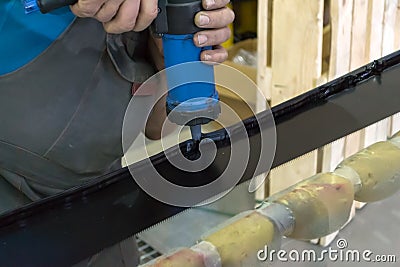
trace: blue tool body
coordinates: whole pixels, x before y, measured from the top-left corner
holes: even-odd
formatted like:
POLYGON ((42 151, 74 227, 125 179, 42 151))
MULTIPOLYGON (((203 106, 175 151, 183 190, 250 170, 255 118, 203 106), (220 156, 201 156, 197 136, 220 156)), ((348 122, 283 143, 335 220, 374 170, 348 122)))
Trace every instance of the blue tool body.
POLYGON ((212 47, 201 48, 197 47, 194 42, 194 34, 200 30, 194 23, 194 18, 197 12, 202 10, 202 0, 159 0, 158 4, 159 8, 159 14, 154 23, 154 32, 163 37, 163 46, 168 88, 167 101, 166 105, 169 116, 169 120, 180 125, 187 125, 191 127, 192 137, 195 141, 200 141, 201 137, 201 125, 209 122, 217 118, 220 112, 219 98, 215 85, 214 67, 211 65, 200 62, 200 56, 202 51, 212 47), (178 66, 185 63, 190 63, 179 67, 168 69, 169 67, 178 66))
MULTIPOLYGON (((196 98, 209 97, 217 99, 217 96, 214 83, 214 71, 212 66, 204 64, 195 65, 189 64, 187 70, 182 66, 183 73, 167 72, 169 85, 168 101, 167 105, 172 109, 177 105, 196 98), (182 85, 175 88, 170 88, 176 85, 176 82, 182 80, 181 76, 184 76, 186 81, 188 76, 193 76, 194 79, 202 82, 195 82, 191 84, 182 85), (195 75, 192 74, 196 71, 195 75), (196 69, 190 69, 194 67, 196 69)), ((196 47, 193 42, 193 34, 185 35, 173 35, 165 34, 163 37, 163 45, 166 68, 177 65, 190 62, 196 62, 200 60, 200 54, 203 49, 196 47)))
MULTIPOLYGON (((213 66, 201 63, 199 61, 201 52, 205 49, 211 48, 200 48, 196 46, 193 41, 193 34, 181 35, 175 35, 165 34, 163 37, 163 43, 165 66, 167 69, 167 81, 169 90, 167 97, 167 109, 169 112, 177 108, 174 112, 178 113, 184 117, 181 113, 190 112, 195 116, 197 111, 203 111, 205 112, 214 105, 218 105, 218 94, 215 88, 215 83, 214 70, 213 66), (168 70, 169 67, 192 62, 199 62, 199 63, 183 65, 177 69, 168 70)), ((177 119, 173 119, 175 123, 192 125, 203 124, 199 121, 190 122, 177 119)), ((203 117, 202 120, 203 122, 212 120, 203 117)))

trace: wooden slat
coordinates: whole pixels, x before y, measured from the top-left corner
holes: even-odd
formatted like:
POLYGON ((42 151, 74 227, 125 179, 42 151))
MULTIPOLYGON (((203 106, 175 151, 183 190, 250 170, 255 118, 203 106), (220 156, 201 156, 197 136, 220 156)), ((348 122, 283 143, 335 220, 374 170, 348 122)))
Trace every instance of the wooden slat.
POLYGON ((400 26, 400 1, 398 1, 397 6, 396 18, 395 29, 397 29, 396 33, 395 34, 395 49, 398 50, 400 49, 400 30, 399 32, 400 26))
POLYGON ((348 73, 350 68, 351 46, 351 37, 353 17, 353 1, 331 0, 331 30, 332 34, 331 56, 329 74, 329 78, 333 79, 348 73))
MULTIPOLYGON (((330 6, 331 20, 331 49, 328 80, 332 80, 349 72, 351 64, 351 50, 353 15, 353 1, 331 0, 330 6)), ((342 138, 323 148, 320 152, 322 155, 322 165, 318 167, 322 172, 333 171, 344 158, 346 146, 346 138, 342 138)), ((336 236, 338 232, 332 234, 321 238, 319 242, 321 246, 328 246, 336 236)), ((354 214, 354 209, 351 213, 354 214)))
MULTIPOLYGON (((367 63, 400 49, 400 0, 330 0, 330 25, 325 27, 325 35, 329 37, 331 41, 325 52, 330 49, 330 53, 322 55, 323 35, 323 25, 322 25, 324 1, 267 0, 259 2, 259 26, 258 30, 259 42, 258 83, 266 96, 270 97, 272 105, 278 104, 316 86, 322 82, 329 81, 345 74, 367 63), (322 77, 322 57, 329 58, 328 75, 322 77)), ((318 157, 316 151, 271 171, 270 178, 270 190, 271 194, 278 192, 297 182, 314 174, 317 170, 323 172, 332 171, 345 158, 357 152, 362 148, 381 140, 385 140, 388 136, 400 130, 400 113, 390 118, 383 120, 360 131, 339 140, 319 150, 318 157)), ((320 245, 327 245, 337 234, 332 234, 319 240, 320 245)), ((364 204, 355 202, 350 217, 355 215, 355 207, 360 207, 364 204)))
POLYGON ((274 194, 281 191, 298 182, 302 180, 310 177, 316 173, 316 162, 316 152, 311 152, 313 153, 306 154, 288 163, 271 170, 270 177, 270 194, 274 194))
MULTIPOLYGON (((353 1, 331 0, 330 10, 331 16, 331 48, 329 70, 328 80, 331 80, 349 72, 350 67, 352 28, 351 26, 353 21, 353 1)), ((323 148, 322 165, 320 168, 321 172, 331 171, 344 159, 345 143, 345 138, 343 138, 323 148)))
MULTIPOLYGON (((273 106, 300 94, 315 87, 317 79, 321 76, 322 62, 323 18, 323 12, 324 0, 307 0, 303 1, 283 0, 273 1, 272 34, 272 56, 271 60, 272 72, 272 83, 271 102, 273 106)), ((315 174, 317 166, 317 153, 313 152, 270 172, 270 193, 272 194, 282 190, 299 181, 315 174)))
POLYGON ((371 62, 372 61, 378 59, 382 56, 382 51, 383 29, 384 18, 385 6, 385 0, 369 0, 369 15, 367 41, 367 56, 371 62))
MULTIPOLYGON (((395 27, 395 40, 394 49, 396 50, 400 50, 400 1, 398 1, 397 6, 396 18, 395 27)), ((391 129, 391 133, 392 135, 400 131, 400 113, 399 113, 392 117, 391 129)))
POLYGON ((284 0, 280 0, 273 3, 272 42, 272 83, 273 85, 271 99, 273 106, 283 102, 308 90, 315 86, 315 82, 321 75, 322 61, 321 63, 322 51, 323 25, 323 0, 306 0, 302 1, 284 0))
MULTIPOLYGON (((396 29, 398 0, 385 0, 385 7, 383 25, 382 53, 382 56, 388 55, 396 50, 396 34, 400 29, 396 29)), ((388 136, 390 137, 395 131, 399 127, 400 123, 399 118, 394 116, 388 120, 389 125, 389 126, 388 136)))
MULTIPOLYGON (((267 101, 271 99, 272 76, 271 63, 271 52, 272 8, 273 0, 265 0, 263 1, 258 1, 258 27, 257 31, 258 41, 257 54, 258 52, 257 81, 258 88, 261 92, 258 94, 256 102, 256 111, 260 112, 264 110, 268 107, 267 101)), ((269 178, 266 178, 260 188, 255 193, 256 200, 261 201, 268 197, 269 193, 269 178)), ((266 174, 262 174, 255 179, 261 180, 268 175, 266 174)))
MULTIPOLYGON (((259 42, 258 83, 264 93, 271 101, 272 105, 278 104, 320 84, 343 75, 367 63, 400 49, 400 0, 330 0, 330 25, 325 27, 325 34, 331 40, 325 51, 331 51, 322 55, 323 35, 323 25, 322 25, 324 1, 267 0, 258 2, 259 8, 259 23, 258 30, 259 42), (322 76, 322 57, 329 60, 327 76, 322 76)), ((270 178, 270 193, 272 194, 282 190, 302 179, 312 176, 317 170, 323 172, 332 171, 345 158, 378 141, 385 140, 390 135, 400 130, 400 113, 395 116, 381 121, 362 130, 339 140, 319 150, 318 157, 316 152, 311 153, 271 171, 270 178)), ((337 233, 319 239, 320 244, 324 246, 330 243, 337 233)), ((355 201, 350 217, 354 216, 356 207, 360 207, 364 204, 355 201)), ((257 107, 263 107, 261 102, 257 107)))
MULTIPOLYGON (((383 26, 382 52, 382 56, 388 55, 389 54, 395 51, 395 36, 396 28, 395 30, 396 22, 396 17, 398 0, 385 0, 385 8, 383 26)), ((397 31, 399 30, 398 28, 397 31)))
MULTIPOLYGON (((366 22, 365 20, 366 30, 366 37, 367 48, 365 56, 365 61, 362 65, 379 58, 394 51, 394 26, 396 22, 394 17, 397 12, 397 0, 391 1, 371 0, 367 2, 368 6, 368 14, 366 22)), ((371 125, 361 132, 361 147, 366 147, 372 144, 386 139, 389 132, 389 127, 393 129, 390 117, 378 123, 371 125)), ((356 208, 359 209, 363 207, 366 203, 356 202, 356 208)), ((360 19, 360 11, 355 14, 354 20, 360 19)), ((357 0, 354 2, 360 4, 362 1, 357 0)), ((353 38, 356 33, 353 28, 353 38)), ((364 30, 363 26, 359 23, 362 30, 364 30)))
MULTIPOLYGON (((265 0, 263 1, 258 1, 258 46, 257 50, 258 56, 258 65, 257 69, 258 73, 257 78, 257 84, 262 92, 266 99, 271 100, 271 81, 272 77, 270 65, 271 59, 271 45, 272 13, 272 6, 273 0, 265 0)), ((264 110, 267 106, 263 97, 257 101, 257 112, 264 110)))
MULTIPOLYGON (((383 26, 385 9, 385 1, 379 0, 369 0, 368 4, 367 37, 366 44, 367 44, 366 55, 366 61, 371 62, 374 60, 379 59, 382 55, 383 26)), ((376 142, 385 140, 387 136, 388 128, 388 118, 379 122, 368 127, 364 131, 362 141, 362 146, 365 147, 369 146, 376 142)))
POLYGON ((392 136, 398 132, 400 131, 400 113, 397 114, 393 116, 392 115, 391 127, 390 136, 392 136))
POLYGON ((367 40, 368 28, 368 0, 354 0, 353 11, 353 18, 351 38, 351 51, 350 70, 356 69, 368 63, 367 56, 367 48, 366 44, 367 40))
MULTIPOLYGON (((369 12, 368 0, 353 0, 353 14, 351 34, 351 48, 350 67, 350 71, 354 70, 368 63, 369 61, 367 57, 367 48, 366 44, 368 37, 367 38, 368 30, 369 12)), ((363 140, 365 135, 365 131, 361 130, 354 133, 346 137, 345 152, 345 157, 348 157, 358 152, 363 146, 363 140)))

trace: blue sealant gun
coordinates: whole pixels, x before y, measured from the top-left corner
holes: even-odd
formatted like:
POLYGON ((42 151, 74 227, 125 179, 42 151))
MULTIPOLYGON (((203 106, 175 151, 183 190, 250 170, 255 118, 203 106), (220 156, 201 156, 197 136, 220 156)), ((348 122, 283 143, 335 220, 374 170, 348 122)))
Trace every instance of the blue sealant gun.
POLYGON ((193 40, 194 34, 201 30, 194 24, 194 18, 197 12, 202 11, 202 1, 198 0, 159 0, 158 4, 159 8, 159 14, 154 23, 154 32, 163 38, 163 45, 165 65, 167 69, 167 79, 169 87, 167 98, 167 112, 171 121, 180 125, 187 125, 191 127, 192 138, 196 141, 200 141, 201 137, 201 125, 205 124, 217 118, 220 112, 220 107, 218 99, 218 95, 215 85, 214 70, 213 66, 202 63, 194 64, 189 64, 185 67, 179 68, 179 72, 175 71, 168 71, 168 67, 190 62, 196 62, 200 61, 200 55, 203 50, 209 48, 200 48, 195 45, 193 40), (193 82, 177 86, 173 88, 177 81, 181 80, 181 77, 193 77, 193 82))
MULTIPOLYGON (((185 63, 200 61, 200 55, 203 50, 209 48, 200 48, 195 45, 193 40, 194 34, 201 30, 194 24, 194 18, 197 12, 202 10, 202 0, 158 0, 158 7, 159 13, 153 24, 153 32, 163 39, 163 46, 168 88, 166 108, 170 120, 179 125, 185 125, 190 126, 192 137, 198 143, 201 139, 201 125, 205 124, 217 118, 220 113, 220 107, 218 94, 215 85, 214 70, 213 66, 205 63, 189 64, 185 67, 179 68, 179 72, 175 71, 168 71, 168 68, 185 63), (183 84, 176 86, 183 77, 193 77, 193 82, 183 84)), ((37 11, 45 13, 64 6, 76 4, 77 0, 24 0, 26 14, 37 11)))

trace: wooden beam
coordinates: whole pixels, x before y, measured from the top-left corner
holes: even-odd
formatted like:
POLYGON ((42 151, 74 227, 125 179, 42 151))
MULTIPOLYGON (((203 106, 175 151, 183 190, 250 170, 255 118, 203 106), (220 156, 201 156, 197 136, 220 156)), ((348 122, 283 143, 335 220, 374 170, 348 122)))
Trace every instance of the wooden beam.
MULTIPOLYGON (((368 0, 368 18, 367 22, 366 59, 367 62, 371 62, 382 57, 383 28, 385 8, 385 1, 379 0, 368 0)), ((377 123, 367 127, 364 131, 362 138, 362 146, 365 147, 369 146, 376 142, 386 140, 388 131, 388 119, 385 119, 377 123)))
MULTIPOLYGON (((258 21, 257 32, 258 40, 257 51, 258 55, 257 68, 257 84, 260 91, 257 95, 256 104, 256 111, 260 112, 268 108, 268 104, 267 102, 271 100, 272 74, 271 63, 271 49, 272 27, 272 8, 273 0, 264 0, 262 1, 258 1, 258 21)), ((264 182, 256 192, 255 195, 256 200, 261 201, 268 197, 269 193, 269 174, 262 174, 255 179, 264 180, 264 182)))
POLYGON ((350 70, 354 70, 368 63, 367 54, 367 45, 366 47, 367 40, 368 26, 370 26, 368 23, 369 18, 368 15, 368 8, 369 8, 367 0, 354 0, 353 9, 353 14, 351 40, 351 51, 350 66, 350 70))
MULTIPOLYGON (((316 82, 321 75, 322 65, 323 16, 324 0, 307 0, 301 1, 285 0, 273 1, 272 34, 272 56, 271 60, 272 72, 272 84, 271 101, 273 106, 296 96, 315 87, 316 82)), ((317 152, 313 152, 271 171, 270 178, 270 193, 273 194, 282 190, 298 182, 315 174, 317 167, 317 152)))
MULTIPOLYGON (((385 0, 385 7, 383 25, 382 53, 382 57, 383 56, 387 55, 397 50, 396 47, 396 35, 399 30, 400 29, 396 29, 398 0, 385 0)), ((388 124, 389 124, 388 128, 389 128, 388 134, 389 138, 400 126, 400 121, 397 116, 394 116, 389 119, 388 124)))
MULTIPOLYGON (((383 28, 382 51, 382 56, 385 56, 395 51, 395 42, 396 28, 395 30, 396 22, 396 16, 397 10, 398 0, 385 0, 385 8, 384 15, 383 28)), ((397 31, 399 30, 398 28, 397 31)))
MULTIPOLYGON (((399 0, 397 4, 396 15, 395 24, 394 28, 395 32, 394 41, 394 50, 400 50, 400 2, 399 0)), ((390 134, 392 135, 400 131, 400 113, 399 113, 392 117, 391 126, 391 130, 390 134)))
POLYGON ((272 42, 272 86, 273 84, 271 99, 273 106, 283 102, 309 90, 315 86, 315 81, 321 76, 322 62, 323 14, 323 0, 307 0, 302 1, 284 0, 280 0, 273 3, 272 42))
MULTIPOLYGON (((352 29, 353 15, 353 1, 331 0, 330 8, 331 18, 331 45, 330 62, 328 80, 332 80, 349 72, 350 68, 351 50, 352 29)), ((322 160, 322 166, 319 167, 322 172, 331 171, 344 159, 345 145, 345 138, 342 138, 331 144, 324 147, 320 152, 323 153, 322 160)))
MULTIPOLYGON (((353 15, 353 0, 348 1, 338 0, 330 0, 331 26, 331 48, 329 70, 328 80, 331 80, 341 76, 349 72, 351 64, 351 50, 353 15)), ((344 158, 346 146, 346 138, 342 138, 322 148, 319 152, 323 154, 319 156, 322 160, 318 168, 323 172, 333 171, 344 158)), ((320 239, 319 245, 324 246, 329 245, 336 236, 338 232, 337 232, 320 239)), ((352 214, 354 214, 354 210, 352 210, 352 214)))
POLYGON ((258 112, 266 109, 267 105, 264 99, 271 100, 271 80, 272 78, 270 62, 271 62, 271 50, 272 10, 272 6, 273 0, 265 0, 263 1, 258 1, 258 46, 257 51, 258 55, 257 78, 257 84, 265 98, 258 99, 257 104, 257 110, 258 112))

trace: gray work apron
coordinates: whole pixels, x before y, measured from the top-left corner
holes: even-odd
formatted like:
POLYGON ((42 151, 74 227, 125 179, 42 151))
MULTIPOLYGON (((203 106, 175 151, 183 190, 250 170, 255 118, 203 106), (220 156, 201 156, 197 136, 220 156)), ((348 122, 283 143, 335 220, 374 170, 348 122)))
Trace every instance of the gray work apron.
POLYGON ((100 23, 90 19, 76 19, 68 29, 53 44, 31 63, 10 74, 0 76, 0 174, 12 185, 23 192, 29 199, 34 200, 68 189, 111 171, 114 166, 118 166, 122 155, 121 134, 123 117, 131 96, 132 81, 142 82, 155 72, 151 65, 146 63, 145 40, 140 40, 144 34, 116 35, 108 36, 108 52, 106 45, 106 35, 100 23))
MULTIPOLYGON (((64 33, 36 59, 14 72, 0 76, 0 213, 4 211, 81 184, 111 171, 119 167, 122 154, 121 133, 123 119, 126 108, 131 98, 133 82, 141 83, 154 73, 154 67, 149 62, 147 51, 147 32, 118 35, 106 35, 100 22, 90 19, 76 19, 64 33)), ((135 255, 133 238, 106 250, 113 253, 101 253, 83 264, 99 266, 96 262, 110 263, 109 259, 121 255, 135 255)), ((116 266, 137 262, 137 257, 123 257, 116 266)))

